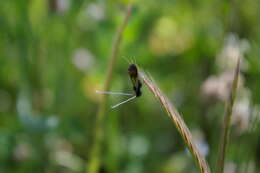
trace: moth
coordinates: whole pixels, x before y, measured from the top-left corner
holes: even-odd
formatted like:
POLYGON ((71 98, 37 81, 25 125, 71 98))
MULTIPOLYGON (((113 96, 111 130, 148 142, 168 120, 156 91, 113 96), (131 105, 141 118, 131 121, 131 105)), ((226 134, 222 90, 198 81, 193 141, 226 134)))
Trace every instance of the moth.
POLYGON ((142 86, 142 83, 139 77, 138 69, 136 65, 134 64, 130 64, 128 68, 128 73, 132 83, 134 92, 135 94, 126 93, 122 92, 102 91, 96 91, 96 93, 101 94, 105 94, 118 95, 133 96, 128 99, 117 104, 112 106, 111 108, 113 109, 117 107, 134 99, 141 96, 142 94, 141 90, 142 86))

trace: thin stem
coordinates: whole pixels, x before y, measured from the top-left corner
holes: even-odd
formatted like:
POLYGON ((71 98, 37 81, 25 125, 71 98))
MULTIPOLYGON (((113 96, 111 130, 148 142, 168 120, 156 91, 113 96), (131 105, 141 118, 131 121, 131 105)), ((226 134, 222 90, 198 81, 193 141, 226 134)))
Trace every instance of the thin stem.
POLYGON ((234 75, 231 92, 227 103, 226 106, 225 116, 223 124, 222 134, 219 147, 220 147, 219 152, 217 167, 217 173, 223 173, 224 167, 225 157, 228 143, 229 139, 229 135, 231 118, 233 109, 233 107, 236 95, 238 82, 239 78, 240 66, 240 60, 239 58, 237 64, 236 69, 234 75))
MULTIPOLYGON (((93 146, 90 155, 90 159, 88 164, 87 165, 87 172, 90 173, 95 173, 99 172, 100 165, 101 161, 100 157, 100 153, 102 145, 104 133, 104 118, 106 110, 108 95, 104 94, 106 95, 102 95, 96 119, 95 131, 93 142, 93 146)), ((129 20, 130 15, 132 10, 132 6, 128 5, 123 23, 122 24, 118 29, 116 33, 115 39, 113 44, 111 54, 109 58, 108 70, 106 74, 106 79, 103 90, 107 91, 110 89, 113 73, 115 66, 119 50, 119 49, 123 35, 123 31, 124 31, 129 20)))
POLYGON ((171 103, 168 99, 160 90, 153 81, 149 78, 142 72, 140 73, 140 78, 142 79, 149 89, 160 102, 163 107, 164 108, 168 115, 172 120, 181 136, 182 136, 183 140, 193 156, 193 157, 197 164, 201 173, 210 173, 210 170, 207 163, 205 159, 199 152, 192 139, 192 137, 190 132, 184 121, 181 117, 179 113, 171 103))

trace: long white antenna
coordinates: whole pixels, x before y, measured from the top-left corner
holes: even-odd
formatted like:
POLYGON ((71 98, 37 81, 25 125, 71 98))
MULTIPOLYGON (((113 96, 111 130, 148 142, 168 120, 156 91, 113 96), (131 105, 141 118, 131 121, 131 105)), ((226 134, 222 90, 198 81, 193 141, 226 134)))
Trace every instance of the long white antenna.
POLYGON ((101 94, 107 94, 116 95, 120 95, 133 96, 134 94, 119 92, 105 91, 100 91, 96 90, 96 93, 101 94))
POLYGON ((134 96, 126 100, 115 105, 111 107, 113 109, 123 104, 136 98, 136 96, 134 96))

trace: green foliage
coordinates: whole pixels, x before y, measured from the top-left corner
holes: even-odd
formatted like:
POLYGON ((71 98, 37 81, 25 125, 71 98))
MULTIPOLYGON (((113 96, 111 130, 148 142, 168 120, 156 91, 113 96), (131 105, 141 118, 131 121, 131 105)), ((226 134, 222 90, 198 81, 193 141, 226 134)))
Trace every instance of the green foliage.
MULTIPOLYGON (((128 63, 125 59, 133 60, 153 76, 156 82, 181 113, 197 144, 206 157, 214 173, 225 105, 230 91, 230 75, 234 70, 237 56, 241 57, 241 79, 238 89, 237 99, 234 105, 229 144, 226 155, 226 169, 235 168, 234 172, 259 172, 259 145, 260 61, 259 2, 254 0, 218 1, 166 1, 145 0, 135 1, 129 0, 125 1, 49 0, 6 0, 1 2, 0 9, 0 138, 0 172, 8 173, 17 172, 85 172, 93 142, 94 126, 100 97, 96 93, 104 84, 108 61, 114 36, 123 19, 126 3, 133 2, 133 10, 124 34, 112 82, 112 91, 133 92, 127 72, 128 63)), ((101 169, 105 172, 123 172, 128 173, 155 172, 197 172, 196 167, 176 129, 164 114, 157 101, 152 96, 144 86, 142 97, 121 106, 111 111, 109 106, 127 98, 123 96, 110 96, 105 119, 105 140, 101 153, 102 165, 101 169)))

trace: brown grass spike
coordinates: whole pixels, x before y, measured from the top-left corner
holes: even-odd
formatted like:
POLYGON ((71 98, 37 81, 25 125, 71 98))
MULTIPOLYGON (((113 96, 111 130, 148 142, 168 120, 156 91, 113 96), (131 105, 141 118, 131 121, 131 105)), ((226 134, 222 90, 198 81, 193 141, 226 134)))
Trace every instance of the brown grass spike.
POLYGON ((179 113, 174 107, 168 99, 160 90, 154 82, 141 70, 140 74, 140 78, 142 79, 144 83, 149 89, 153 94, 160 102, 170 118, 171 118, 176 127, 178 131, 182 137, 186 145, 193 156, 199 168, 200 172, 201 173, 210 173, 210 170, 207 163, 205 159, 199 152, 192 139, 191 133, 190 132, 185 123, 181 117, 179 113))

